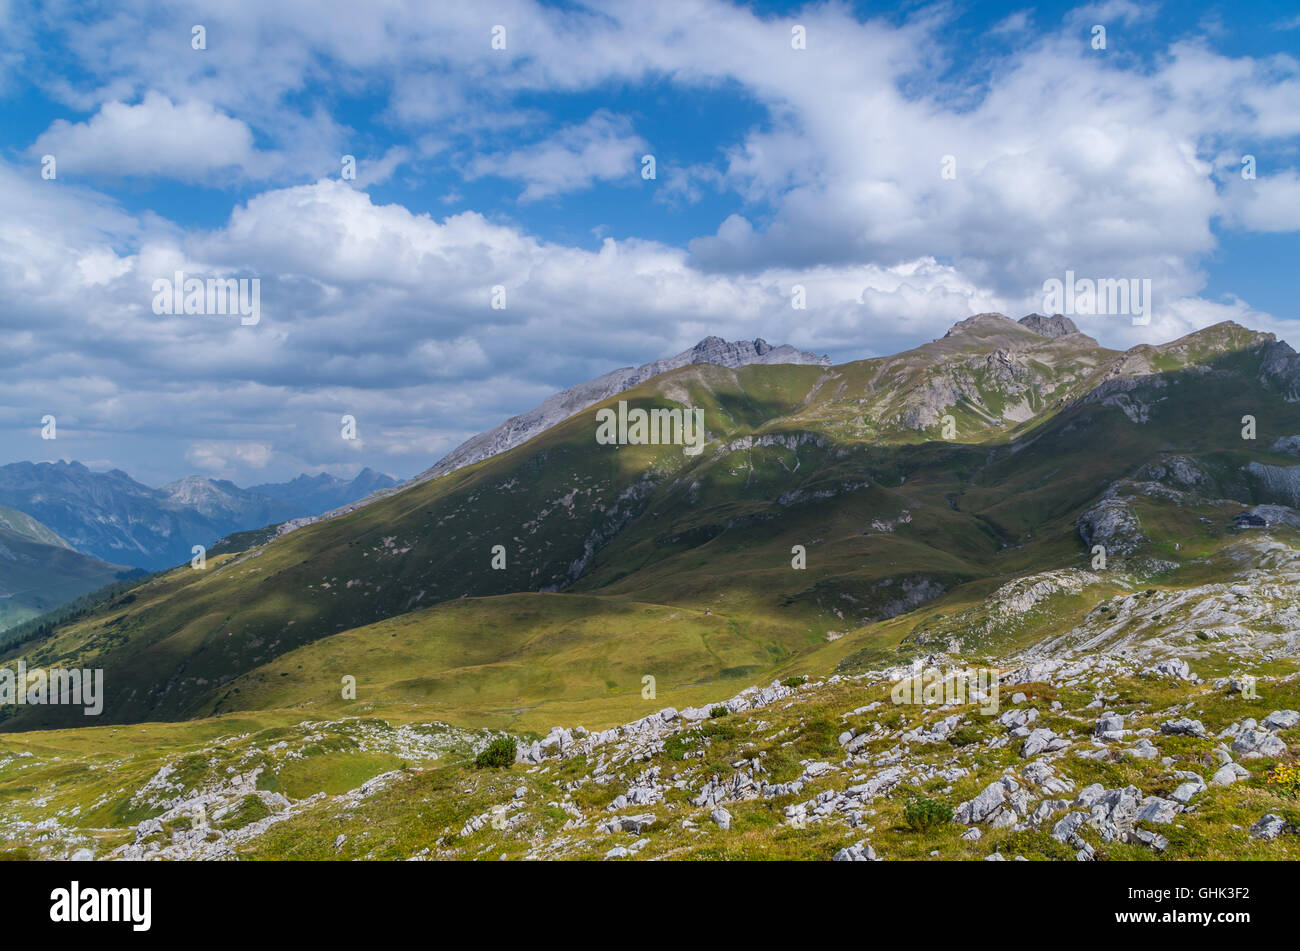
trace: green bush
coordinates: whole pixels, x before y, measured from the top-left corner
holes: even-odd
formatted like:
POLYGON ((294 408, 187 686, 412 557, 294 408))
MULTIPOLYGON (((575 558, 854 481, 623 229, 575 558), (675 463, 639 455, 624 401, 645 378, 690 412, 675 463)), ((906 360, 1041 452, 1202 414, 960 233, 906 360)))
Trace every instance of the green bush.
POLYGON ((948 737, 948 741, 951 745, 960 747, 972 744, 978 742, 982 739, 982 733, 977 727, 970 725, 965 725, 953 731, 948 737))
POLYGON ((952 807, 940 801, 924 797, 915 796, 908 799, 904 808, 904 817, 907 824, 913 831, 924 832, 933 827, 951 822, 953 818, 952 807))
POLYGON ((792 676, 782 681, 783 685, 789 688, 796 688, 807 682, 808 678, 802 675, 798 675, 796 676, 792 676))
POLYGON ((223 828, 238 829, 271 815, 271 811, 258 796, 249 793, 241 800, 239 804, 222 818, 220 824, 223 828))
POLYGON ((499 737, 492 740, 483 751, 478 754, 475 761, 475 765, 480 768, 489 767, 505 768, 510 766, 515 762, 517 749, 516 740, 512 737, 499 737))
POLYGON ((823 759, 842 756, 843 751, 838 742, 838 736, 843 730, 843 724, 825 716, 817 715, 809 718, 803 723, 799 736, 793 747, 803 756, 816 759, 823 759))
POLYGON ((740 733, 734 725, 709 721, 700 725, 699 730, 701 735, 711 741, 726 742, 735 740, 740 733))
POLYGON ((718 718, 727 716, 730 712, 727 707, 720 705, 719 706, 715 706, 710 709, 710 718, 718 718))

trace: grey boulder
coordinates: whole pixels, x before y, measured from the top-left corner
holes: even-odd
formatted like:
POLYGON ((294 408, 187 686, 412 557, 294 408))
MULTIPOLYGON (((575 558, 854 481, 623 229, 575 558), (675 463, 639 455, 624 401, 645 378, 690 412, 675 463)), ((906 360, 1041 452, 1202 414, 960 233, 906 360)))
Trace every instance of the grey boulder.
POLYGON ((1300 712, 1292 710, 1280 710, 1272 712, 1263 722, 1263 726, 1267 729, 1274 731, 1294 728, 1300 721, 1300 712))
POLYGON ((864 839, 852 846, 841 849, 834 854, 832 861, 880 861, 873 849, 864 839))
POLYGON ((1283 833, 1287 827, 1286 821, 1277 815, 1269 813, 1263 816, 1256 823, 1251 826, 1250 831, 1254 837, 1262 839, 1272 839, 1283 833))
POLYGON ((1176 720, 1165 722, 1161 727, 1161 732, 1168 735, 1182 735, 1198 737, 1205 736, 1206 731, 1202 723, 1198 720, 1183 717, 1176 720))

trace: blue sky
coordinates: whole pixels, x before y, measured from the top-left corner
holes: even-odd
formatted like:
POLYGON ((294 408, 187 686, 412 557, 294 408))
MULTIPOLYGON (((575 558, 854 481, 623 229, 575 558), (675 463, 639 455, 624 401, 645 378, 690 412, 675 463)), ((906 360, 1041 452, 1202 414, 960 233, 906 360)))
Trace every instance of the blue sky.
POLYGON ((9 344, 0 355, 0 461, 65 458, 124 469, 152 484, 195 472, 248 483, 369 465, 405 478, 467 438, 576 381, 682 350, 707 333, 790 343, 843 361, 892 352, 929 340, 974 311, 1040 311, 1043 282, 1071 270, 1093 278, 1149 278, 1154 285, 1152 323, 1079 315, 1080 327, 1111 348, 1166 340, 1229 318, 1300 344, 1294 272, 1300 248, 1300 13, 1288 3, 906 4, 500 3, 484 14, 462 4, 200 3, 31 4, 0 0, 0 322, 9 344), (153 313, 151 285, 175 273, 260 279, 261 320, 153 313), (357 417, 360 439, 339 439, 340 415, 357 417), (792 285, 808 287, 808 311, 790 310, 792 285), (40 439, 40 418, 58 418, 57 440, 40 439), (357 157, 357 179, 340 178, 342 155, 357 157), (505 310, 487 304, 494 285, 507 287, 505 310), (193 25, 205 27, 206 49, 191 48, 193 25), (642 155, 655 156, 656 178, 642 178, 642 155), (1255 156, 1256 178, 1239 174, 1245 154, 1255 156), (491 48, 495 25, 505 26, 506 49, 491 48), (44 156, 54 156, 57 176, 41 178, 44 156), (807 48, 792 49, 793 28, 803 27, 807 48), (943 156, 953 156, 955 179, 940 175, 943 156))

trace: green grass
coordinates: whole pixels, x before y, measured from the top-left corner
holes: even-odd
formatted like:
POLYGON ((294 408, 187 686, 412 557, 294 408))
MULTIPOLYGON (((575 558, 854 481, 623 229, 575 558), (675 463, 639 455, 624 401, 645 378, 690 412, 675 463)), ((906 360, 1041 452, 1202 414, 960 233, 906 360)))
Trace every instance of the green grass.
MULTIPOLYGON (((738 760, 760 762, 767 782, 788 782, 802 774, 805 760, 838 761, 836 734, 849 724, 861 731, 887 723, 894 736, 948 712, 888 704, 889 683, 867 688, 855 681, 805 686, 797 701, 702 721, 671 737, 661 750, 603 783, 584 779, 596 766, 588 756, 509 771, 475 769, 472 743, 453 737, 438 759, 416 759, 375 745, 401 724, 428 737, 444 736, 443 727, 380 718, 298 723, 280 713, 222 717, 185 723, 11 734, 0 740, 0 852, 35 855, 50 842, 8 832, 10 816, 51 817, 92 837, 99 853, 134 840, 134 824, 160 812, 137 794, 166 763, 174 784, 192 794, 228 777, 230 768, 245 772, 260 766, 259 788, 274 788, 299 804, 297 811, 236 848, 249 859, 523 858, 554 846, 564 857, 598 859, 615 844, 629 844, 636 836, 598 834, 594 827, 639 771, 658 765, 664 781, 688 775, 695 789, 709 775, 729 776, 738 760), (526 791, 507 828, 488 823, 464 836, 465 823, 511 801, 520 784, 526 791), (354 805, 347 794, 372 778, 396 770, 398 778, 354 805), (866 714, 842 715, 875 699, 886 704, 866 714), (571 808, 592 819, 566 831, 571 808), (48 802, 32 805, 36 791, 48 802)), ((1005 769, 1025 766, 1013 749, 987 750, 981 744, 916 746, 909 762, 966 766, 975 772, 947 787, 942 780, 899 787, 870 803, 865 825, 855 831, 835 822, 796 828, 785 821, 784 807, 853 782, 848 772, 832 772, 792 797, 729 803, 733 828, 725 834, 687 801, 693 793, 672 789, 663 803, 627 809, 658 816, 639 858, 754 859, 823 858, 863 837, 886 859, 980 859, 994 851, 1035 860, 1073 860, 1073 850, 1040 831, 987 830, 979 843, 960 840, 961 825, 918 820, 916 802, 935 801, 934 816, 977 793, 1005 769)), ((1102 842, 1085 828, 1084 834, 1105 860, 1300 858, 1300 835, 1263 843, 1244 832, 1264 812, 1298 811, 1262 780, 1269 761, 1253 761, 1252 778, 1227 788, 1212 787, 1172 826, 1152 826, 1171 843, 1162 855, 1137 846, 1102 842)), ((1116 682, 1134 728, 1157 725, 1185 706, 1212 729, 1280 707, 1300 708, 1300 680, 1261 681, 1265 701, 1241 701, 1211 688, 1138 677, 1116 682)), ((1174 769, 1208 772, 1203 760, 1213 741, 1157 735, 1154 741, 1175 765, 1125 758, 1109 762, 1063 757, 1056 767, 1080 789, 1095 781, 1109 788, 1132 784, 1149 794, 1168 794, 1174 769)), ((257 797, 243 794, 213 825, 230 831, 248 828, 272 813, 257 797)), ((1071 723, 1064 714, 1081 711, 1089 696, 1058 690, 1066 711, 1040 722, 1071 723)), ((1046 707, 1049 692, 1026 685, 1032 702, 1046 707)), ((966 711, 987 740, 991 720, 966 711)), ((165 828, 190 828, 184 815, 165 828)), ((1300 738, 1295 730, 1281 734, 1292 745, 1300 738)), ((885 736, 882 751, 897 742, 885 736)))

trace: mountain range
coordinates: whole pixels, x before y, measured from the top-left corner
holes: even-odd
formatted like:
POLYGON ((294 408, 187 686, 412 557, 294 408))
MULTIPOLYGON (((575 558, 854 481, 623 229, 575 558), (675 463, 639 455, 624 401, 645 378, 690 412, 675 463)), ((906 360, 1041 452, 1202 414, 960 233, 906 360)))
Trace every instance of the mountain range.
MULTIPOLYGON (((241 488, 231 482, 192 475, 154 489, 137 482, 119 469, 99 474, 76 462, 18 463, 0 467, 0 500, 56 526, 73 544, 29 517, 68 551, 34 550, 24 555, 21 578, 15 572, 16 556, 0 566, 0 594, 13 596, 0 607, 0 632, 123 576, 124 566, 154 571, 188 561, 195 543, 219 554, 274 537, 313 522, 325 514, 338 515, 399 485, 390 477, 366 468, 348 482, 327 474, 301 475, 286 483, 268 483, 241 488)), ((512 448, 565 417, 651 377, 688 364, 705 362, 732 367, 750 364, 826 364, 829 360, 785 346, 774 347, 763 340, 731 342, 710 336, 684 352, 634 368, 624 368, 556 394, 540 406, 466 442, 409 484, 419 483, 512 448)))
POLYGON ((319 513, 395 484, 393 479, 366 469, 349 482, 324 474, 313 477, 301 476, 290 482, 243 489, 228 481, 190 476, 154 489, 138 482, 122 471, 94 472, 79 462, 21 463, 0 466, 0 504, 21 511, 65 540, 66 546, 106 562, 154 571, 190 560, 192 545, 208 545, 231 533, 319 513))
POLYGON ((438 477, 505 451, 523 443, 572 415, 660 374, 694 364, 709 364, 730 368, 752 365, 829 365, 829 358, 798 350, 788 345, 773 347, 760 337, 750 341, 729 342, 715 336, 708 336, 691 348, 671 357, 647 363, 635 368, 622 368, 557 393, 529 412, 511 418, 493 429, 475 436, 458 447, 412 481, 419 482, 438 477))
MULTIPOLYGON (((1175 550, 1166 523, 1183 524, 1197 506, 1171 506, 1138 490, 1166 468, 1237 507, 1294 502, 1297 470, 1277 440, 1300 433, 1300 410, 1288 398, 1300 383, 1300 358, 1271 336, 1224 323, 1165 345, 1108 351, 1061 317, 981 315, 957 323, 943 338, 904 353, 832 367, 821 363, 684 364, 606 396, 644 407, 694 406, 704 411, 709 444, 699 457, 662 445, 601 446, 593 438, 592 412, 579 411, 520 444, 434 478, 417 480, 273 540, 252 536, 247 552, 229 548, 202 573, 184 566, 141 587, 129 606, 113 604, 30 649, 32 663, 92 658, 121 684, 105 711, 112 720, 183 717, 266 704, 313 702, 319 682, 296 673, 406 632, 419 642, 419 664, 384 660, 398 695, 425 698, 478 722, 510 722, 507 708, 599 698, 652 661, 664 664, 659 681, 686 684, 721 677, 753 676, 826 643, 828 635, 864 629, 939 599, 983 591, 1031 569, 1085 565, 1092 545, 1107 545, 1113 559, 1176 571, 1202 544, 1175 550), (1254 415, 1261 437, 1243 440, 1241 418, 1254 415), (790 569, 796 545, 806 551, 807 569, 790 569), (649 637, 673 618, 667 642, 649 637)), ((33 709, 16 714, 17 722, 58 715, 33 709)))
MULTIPOLYGON (((350 482, 323 474, 241 488, 231 482, 192 475, 154 489, 137 482, 120 469, 97 474, 78 462, 24 463, 0 466, 0 504, 26 512, 63 534, 77 551, 99 558, 154 571, 189 560, 194 544, 227 546, 226 536, 251 533, 250 538, 265 539, 312 522, 325 513, 345 513, 362 500, 400 485, 395 479, 366 467, 350 482)), ((405 485, 420 483, 513 448, 570 415, 663 372, 699 362, 734 368, 754 364, 828 365, 829 360, 785 345, 774 347, 763 340, 731 342, 709 336, 685 352, 633 368, 622 368, 556 394, 535 408, 467 441, 405 485)))
POLYGON ((816 355, 787 345, 773 346, 763 339, 730 342, 715 336, 708 336, 692 347, 673 356, 649 362, 636 367, 621 368, 554 394, 534 409, 510 418, 493 428, 469 439, 412 479, 348 505, 342 505, 320 516, 295 519, 276 527, 275 531, 250 534, 240 541, 263 541, 322 519, 338 517, 381 497, 450 473, 518 446, 574 414, 662 373, 694 364, 709 364, 731 368, 753 365, 830 365, 829 357, 816 355))
POLYGON ((53 856, 102 847, 118 858, 345 857, 879 857, 1098 859, 1296 857, 1291 819, 1275 782, 1300 714, 1300 356, 1272 336, 1226 322, 1159 346, 1105 349, 1062 316, 980 314, 957 323, 944 337, 897 355, 841 364, 688 362, 611 392, 513 445, 481 443, 445 473, 386 489, 290 531, 234 535, 198 570, 187 565, 122 586, 0 648, 0 667, 103 669, 105 708, 93 726, 75 705, 0 708, 0 844, 53 856), (698 455, 666 440, 597 441, 599 412, 701 410, 707 441, 698 455), (1001 707, 983 694, 933 705, 899 703, 897 684, 944 665, 978 670, 1002 686, 1001 707), (483 767, 488 745, 509 741, 502 775, 483 767), (213 822, 194 832, 189 815, 201 805, 213 822), (51 786, 39 809, 21 792, 51 786), (934 829, 916 819, 917 802, 936 816, 934 829))

